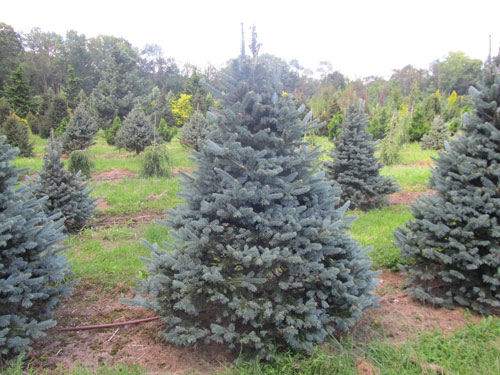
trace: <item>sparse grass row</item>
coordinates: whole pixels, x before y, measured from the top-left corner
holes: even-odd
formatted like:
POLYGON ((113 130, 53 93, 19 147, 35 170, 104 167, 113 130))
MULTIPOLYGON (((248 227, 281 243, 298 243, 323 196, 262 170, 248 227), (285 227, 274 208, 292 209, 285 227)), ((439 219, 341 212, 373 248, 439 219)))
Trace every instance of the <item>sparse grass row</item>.
POLYGON ((283 353, 273 363, 249 362, 227 369, 225 375, 276 375, 280 374, 295 375, 324 375, 337 374, 341 375, 372 374, 403 374, 407 375, 416 374, 458 374, 463 375, 496 374, 500 373, 500 348, 498 343, 500 335, 500 318, 489 317, 482 320, 478 325, 468 324, 464 330, 457 331, 448 337, 436 331, 432 332, 426 332, 416 339, 411 339, 401 345, 396 346, 386 342, 372 342, 366 345, 357 345, 348 339, 340 341, 333 340, 306 356, 289 353, 283 353))
MULTIPOLYGON (((365 345, 355 343, 348 338, 340 341, 331 338, 328 343, 316 348, 309 356, 288 352, 278 354, 274 362, 263 362, 253 361, 227 367, 225 371, 218 373, 222 375, 335 375, 379 374, 384 375, 395 374, 415 375, 426 374, 488 375, 500 373, 500 319, 495 317, 483 318, 478 325, 468 324, 465 329, 457 331, 450 335, 444 335, 436 331, 427 332, 400 345, 396 346, 386 342, 373 341, 365 345)), ((58 373, 66 375, 105 374, 109 375, 120 374, 131 375, 148 374, 147 370, 137 365, 127 365, 103 366, 96 370, 81 366, 68 370, 59 369, 58 373)), ((21 361, 17 361, 4 371, 4 375, 43 374, 39 369, 23 368, 21 361)))

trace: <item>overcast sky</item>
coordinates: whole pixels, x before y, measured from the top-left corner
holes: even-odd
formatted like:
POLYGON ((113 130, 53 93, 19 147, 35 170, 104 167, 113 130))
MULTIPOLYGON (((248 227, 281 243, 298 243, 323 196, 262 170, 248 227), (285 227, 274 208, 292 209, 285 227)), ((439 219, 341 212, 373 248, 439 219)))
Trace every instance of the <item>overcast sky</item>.
POLYGON ((173 57, 181 63, 188 62, 200 66, 210 63, 219 66, 240 52, 240 23, 244 21, 247 38, 251 24, 256 25, 263 53, 270 53, 288 60, 296 58, 304 67, 315 70, 321 61, 331 61, 333 68, 354 79, 370 75, 390 76, 392 70, 410 64, 420 68, 428 68, 432 61, 443 58, 450 51, 463 51, 470 57, 484 60, 488 54, 488 35, 492 34, 492 51, 496 56, 500 43, 500 0, 453 0, 353 0, 347 1, 329 0, 250 0, 246 1, 230 0, 177 0, 173 1, 129 0, 22 0, 1 3, 0 22, 6 22, 19 32, 27 32, 34 26, 63 35, 72 29, 91 37, 102 34, 123 37, 139 48, 147 44, 159 44, 167 56, 173 57))

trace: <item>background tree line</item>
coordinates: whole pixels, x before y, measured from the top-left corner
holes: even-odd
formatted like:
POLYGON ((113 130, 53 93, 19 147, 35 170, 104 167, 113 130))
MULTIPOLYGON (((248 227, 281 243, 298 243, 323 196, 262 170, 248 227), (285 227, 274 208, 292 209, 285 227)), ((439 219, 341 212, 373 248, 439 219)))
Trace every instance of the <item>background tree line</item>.
MULTIPOLYGON (((47 138, 51 128, 56 130, 64 121, 68 122, 79 103, 84 105, 100 129, 110 130, 117 116, 122 121, 135 106, 140 106, 160 134, 174 134, 197 110, 204 114, 210 106, 216 104, 204 85, 215 85, 219 79, 219 72, 230 69, 230 61, 221 71, 210 65, 203 70, 189 64, 180 67, 172 57, 166 57, 159 45, 149 45, 139 49, 123 38, 103 35, 91 39, 71 29, 65 36, 35 28, 23 35, 4 23, 0 23, 0 93, 4 98, 0 103, 0 111, 4 113, 2 122, 10 115, 14 114, 25 120, 32 132, 47 138)), ((469 86, 477 83, 482 65, 480 60, 471 59, 461 52, 450 52, 444 59, 431 62, 429 69, 418 69, 410 65, 395 70, 389 79, 373 76, 352 80, 335 70, 330 62, 321 62, 315 74, 302 66, 297 60, 287 61, 273 55, 265 54, 261 56, 262 62, 277 71, 287 93, 292 93, 297 100, 313 110, 314 117, 325 123, 319 133, 334 138, 338 133, 348 106, 354 97, 363 98, 370 121, 368 130, 375 139, 384 139, 397 133, 390 128, 399 128, 399 141, 419 141, 428 132, 435 117, 439 115, 451 133, 455 132, 461 123, 461 117, 469 108, 465 95, 469 86)))

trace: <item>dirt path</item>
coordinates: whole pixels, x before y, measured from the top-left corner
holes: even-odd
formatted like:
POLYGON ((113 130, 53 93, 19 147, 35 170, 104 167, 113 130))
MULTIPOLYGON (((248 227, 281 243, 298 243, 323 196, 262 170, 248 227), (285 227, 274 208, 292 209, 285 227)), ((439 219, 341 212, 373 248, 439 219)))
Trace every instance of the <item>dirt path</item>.
POLYGON ((91 221, 90 226, 93 227, 109 227, 117 225, 121 226, 126 225, 130 227, 135 227, 142 224, 147 224, 159 220, 165 219, 166 215, 165 212, 147 211, 143 211, 138 213, 133 214, 117 215, 100 215, 96 217, 91 221))
POLYGON ((108 181, 115 182, 120 181, 124 179, 137 177, 137 173, 122 169, 116 168, 114 168, 107 171, 95 174, 92 175, 92 181, 108 181))
POLYGON ((419 198, 422 194, 427 195, 434 194, 438 193, 435 190, 427 189, 424 191, 419 191, 399 192, 395 193, 388 196, 389 201, 391 205, 401 204, 406 205, 408 205, 414 203, 415 199, 419 198))

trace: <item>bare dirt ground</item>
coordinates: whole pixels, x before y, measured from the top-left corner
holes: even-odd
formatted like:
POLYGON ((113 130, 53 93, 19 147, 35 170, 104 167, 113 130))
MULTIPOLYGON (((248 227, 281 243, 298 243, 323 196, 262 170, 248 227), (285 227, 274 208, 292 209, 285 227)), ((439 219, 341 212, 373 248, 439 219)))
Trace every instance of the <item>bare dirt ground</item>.
MULTIPOLYGON (((143 211, 134 214, 120 215, 107 215, 97 216, 93 218, 89 226, 94 227, 108 227, 118 225, 122 226, 127 225, 131 227, 135 227, 142 224, 147 224, 157 220, 165 219, 165 212, 147 211, 143 211)), ((108 203, 106 202, 102 203, 97 202, 102 206, 108 203)))
MULTIPOLYGON (((404 342, 410 337, 423 331, 436 329, 445 334, 465 327, 467 319, 462 308, 452 310, 445 308, 437 308, 417 302, 404 295, 404 276, 399 272, 385 271, 378 276, 380 282, 376 293, 381 296, 380 309, 373 309, 368 312, 356 327, 354 335, 364 336, 363 333, 370 335, 377 333, 387 338, 390 342, 397 343, 404 342)), ((469 317, 473 323, 479 322, 480 316, 473 315, 469 317)))
POLYGON ((137 177, 137 173, 117 168, 115 168, 104 172, 92 175, 92 180, 95 181, 108 181, 115 182, 120 181, 124 179, 137 177))
MULTIPOLYGON (((230 365, 235 356, 227 353, 223 345, 200 345, 190 348, 180 348, 163 342, 158 336, 162 326, 161 320, 151 322, 126 326, 83 331, 58 332, 53 330, 47 338, 36 343, 30 355, 34 360, 33 365, 43 369, 54 370, 58 364, 64 368, 71 368, 80 364, 94 369, 104 363, 109 365, 126 364, 138 364, 153 374, 183 374, 187 373, 212 374, 230 365)), ((370 310, 353 331, 353 337, 359 341, 367 341, 375 336, 397 344, 425 330, 437 329, 444 333, 463 328, 467 322, 462 309, 451 310, 422 305, 406 297, 390 298, 404 294, 402 289, 404 278, 400 273, 392 273, 387 271, 379 275, 380 283, 376 293, 382 297, 381 308, 370 310)), ((72 327, 84 325, 113 323, 146 318, 154 316, 152 312, 143 309, 122 304, 119 300, 121 292, 118 287, 116 291, 108 294, 80 286, 75 292, 55 314, 60 327, 72 327)), ((361 361, 358 365, 360 374, 370 374, 369 370, 361 361)), ((473 315, 470 319, 475 322, 479 321, 479 317, 473 315)), ((131 298, 134 292, 128 291, 124 295, 131 298)))
POLYGON ((195 170, 197 168, 195 167, 184 167, 182 168, 172 168, 172 173, 176 176, 180 174, 180 172, 182 172, 188 174, 195 170))
POLYGON ((423 161, 418 161, 414 163, 410 164, 396 164, 392 166, 394 167, 404 167, 409 168, 417 166, 427 167, 432 166, 434 166, 434 160, 421 160, 423 161))
POLYGON ((399 192, 392 194, 391 193, 388 197, 390 204, 394 205, 399 204, 408 205, 414 203, 415 199, 419 198, 422 194, 427 195, 434 194, 438 193, 434 190, 430 189, 426 189, 425 191, 415 191, 403 192, 399 192))

